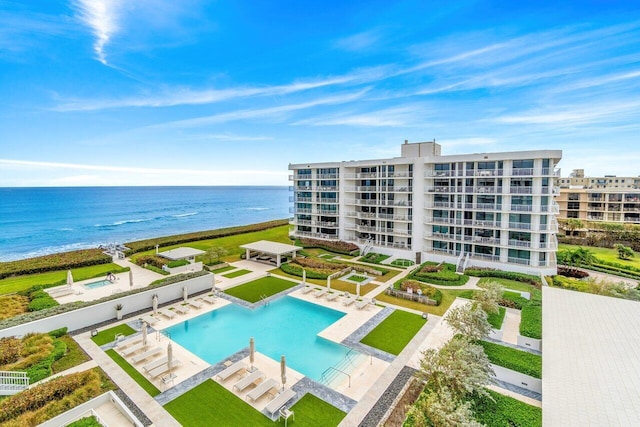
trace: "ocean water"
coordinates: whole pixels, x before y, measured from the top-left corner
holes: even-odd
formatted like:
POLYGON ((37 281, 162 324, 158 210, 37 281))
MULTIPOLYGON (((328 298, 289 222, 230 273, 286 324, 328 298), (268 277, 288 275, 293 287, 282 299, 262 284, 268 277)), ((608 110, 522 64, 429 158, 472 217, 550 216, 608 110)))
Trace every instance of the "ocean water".
POLYGON ((289 192, 287 187, 262 187, 254 186, 232 187, 195 187, 71 187, 49 188, 0 188, 0 261, 8 261, 58 252, 97 246, 101 244, 120 243, 142 239, 287 218, 289 206, 289 192))

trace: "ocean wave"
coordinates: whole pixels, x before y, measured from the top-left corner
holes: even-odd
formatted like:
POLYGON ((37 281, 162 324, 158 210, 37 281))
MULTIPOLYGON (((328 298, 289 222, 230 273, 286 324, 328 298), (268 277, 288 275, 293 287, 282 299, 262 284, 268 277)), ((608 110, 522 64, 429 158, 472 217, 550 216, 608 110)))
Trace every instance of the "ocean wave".
POLYGON ((158 218, 146 218, 144 219, 136 219, 117 221, 111 224, 97 224, 94 226, 98 228, 109 227, 113 227, 127 224, 132 223, 137 223, 153 221, 154 220, 158 218))
POLYGON ((177 218, 185 217, 194 216, 199 214, 199 212, 191 212, 189 213, 188 213, 172 215, 172 217, 177 218))
POLYGON ((58 231, 73 231, 73 228, 60 228, 58 229, 56 230, 58 231))
POLYGON ((268 210, 272 208, 262 207, 250 207, 252 208, 247 208, 247 210, 259 211, 268 210))

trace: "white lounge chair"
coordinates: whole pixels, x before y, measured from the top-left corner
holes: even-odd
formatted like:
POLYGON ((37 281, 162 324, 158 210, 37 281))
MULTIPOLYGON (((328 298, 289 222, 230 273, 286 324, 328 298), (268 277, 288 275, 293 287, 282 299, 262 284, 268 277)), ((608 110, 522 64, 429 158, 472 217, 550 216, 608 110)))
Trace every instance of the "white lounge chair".
POLYGON ((302 289, 302 293, 305 294, 307 294, 314 290, 314 287, 312 286, 306 285, 308 286, 304 286, 306 287, 302 289))
POLYGON ((217 297, 213 296, 206 295, 201 297, 199 298, 210 305, 213 305, 217 303, 217 297))
POLYGON ((216 376, 222 381, 226 380, 227 379, 231 376, 235 374, 236 374, 242 370, 246 370, 247 364, 241 361, 238 361, 217 374, 216 376))
POLYGON ((188 313, 189 309, 190 308, 186 305, 183 305, 179 304, 175 306, 174 307, 174 311, 175 311, 181 314, 185 314, 188 313))
POLYGON ((158 308, 157 313, 162 315, 169 319, 172 319, 176 317, 176 315, 173 311, 166 309, 159 309, 158 308))
POLYGON ((353 304, 356 300, 356 299, 350 296, 346 296, 342 303, 343 303, 344 306, 349 306, 353 304))
MULTIPOLYGON (((152 379, 154 379, 168 372, 169 372, 169 367, 168 363, 166 363, 152 370, 147 372, 147 375, 152 379)), ((179 360, 175 359, 172 361, 171 368, 172 370, 178 367, 182 366, 182 362, 179 360)))
POLYGON ((290 400, 296 396, 296 392, 290 388, 279 394, 266 405, 265 409, 271 416, 272 420, 274 419, 273 416, 275 413, 277 416, 278 411, 290 400))
POLYGON ((137 344, 141 342, 142 342, 142 335, 138 335, 128 338, 116 343, 115 348, 119 350, 128 346, 137 344))
POLYGON ((74 293, 74 290, 72 286, 68 285, 65 286, 51 289, 49 289, 49 293, 53 298, 57 297, 69 295, 74 293))
POLYGON ((360 310, 368 306, 370 302, 367 300, 363 299, 363 300, 356 303, 356 307, 359 311, 360 310))
POLYGON ((159 319, 156 318, 149 315, 142 315, 138 318, 141 320, 146 322, 146 323, 150 325, 154 325, 155 323, 159 322, 159 319))
POLYGON ((133 363, 137 363, 163 352, 163 350, 159 347, 154 347, 138 355, 132 357, 131 360, 133 363))
POLYGON ((187 302, 189 305, 197 309, 201 309, 203 307, 203 303, 200 301, 192 299, 189 299, 187 302))
POLYGON ((233 385, 232 389, 234 388, 238 390, 238 391, 242 391, 248 387, 249 385, 254 384, 261 380, 265 378, 265 374, 259 370, 250 373, 243 378, 235 384, 233 385))
POLYGON ((148 372, 168 362, 168 357, 165 356, 165 357, 158 359, 147 364, 142 367, 142 369, 146 372, 148 372))
POLYGON ((246 397, 247 400, 252 399, 250 400, 254 401, 258 399, 268 392, 272 390, 278 386, 278 382, 273 378, 269 378, 256 386, 253 390, 248 393, 246 397))
POLYGON ((137 352, 145 349, 148 345, 141 342, 140 343, 122 350, 120 351, 122 355, 127 356, 129 356, 137 352))
POLYGON ((314 295, 316 298, 320 298, 326 294, 327 294, 328 290, 325 288, 318 290, 315 293, 314 291, 314 295))
POLYGON ((326 300, 329 301, 335 301, 339 296, 340 295, 336 292, 327 295, 326 300))

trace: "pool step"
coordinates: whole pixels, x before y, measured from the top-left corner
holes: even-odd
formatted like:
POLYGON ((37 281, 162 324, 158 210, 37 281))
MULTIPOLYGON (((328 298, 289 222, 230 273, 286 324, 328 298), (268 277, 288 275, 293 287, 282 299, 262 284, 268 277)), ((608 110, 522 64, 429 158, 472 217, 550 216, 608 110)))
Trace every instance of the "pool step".
POLYGON ((367 356, 354 350, 350 350, 341 361, 332 367, 325 370, 321 379, 319 382, 329 387, 331 387, 345 380, 345 374, 349 375, 366 360, 367 356))

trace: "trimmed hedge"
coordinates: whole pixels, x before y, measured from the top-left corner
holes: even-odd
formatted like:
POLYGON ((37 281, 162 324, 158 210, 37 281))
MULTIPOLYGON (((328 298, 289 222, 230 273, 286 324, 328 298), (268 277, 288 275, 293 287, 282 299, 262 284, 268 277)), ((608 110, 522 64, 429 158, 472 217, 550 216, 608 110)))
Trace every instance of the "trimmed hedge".
POLYGON ((190 262, 186 260, 175 260, 170 262, 166 265, 170 268, 174 268, 179 267, 190 264, 190 262))
MULTIPOLYGON (((281 264, 280 269, 284 272, 295 276, 302 277, 303 273, 303 268, 299 264, 291 263, 284 263, 286 264, 281 264)), ((330 273, 322 273, 309 268, 306 268, 306 278, 311 279, 318 279, 322 280, 327 279, 327 277, 336 272, 330 273)))
POLYGON ((0 321, 0 330, 41 319, 75 310, 81 308, 120 298, 125 296, 147 291, 154 287, 160 287, 208 274, 205 270, 199 272, 187 273, 169 277, 152 282, 148 287, 140 288, 104 297, 97 300, 89 301, 77 301, 64 304, 38 311, 24 314, 0 321))
POLYGON ((365 262, 376 264, 380 264, 383 261, 391 257, 389 256, 391 255, 385 255, 371 252, 366 255, 360 258, 360 261, 365 262))
POLYGON ((469 280, 469 275, 459 274, 455 272, 456 267, 453 264, 445 263, 438 264, 433 262, 425 262, 411 272, 407 277, 410 279, 433 284, 447 286, 459 286, 463 285, 469 280))
POLYGON ((136 257, 132 260, 136 263, 136 265, 144 267, 145 265, 154 267, 161 270, 163 265, 167 264, 167 259, 163 258, 158 255, 152 254, 154 255, 145 255, 136 257))
POLYGON ((242 226, 230 227, 205 231, 176 235, 130 242, 124 244, 130 249, 126 253, 127 256, 144 251, 154 249, 156 245, 163 247, 197 241, 217 238, 259 231, 286 225, 288 224, 288 219, 270 221, 242 226))
POLYGON ((538 305, 531 305, 524 306, 521 311, 520 334, 524 336, 536 339, 542 339, 542 307, 538 305))
POLYGON ((494 329, 499 330, 501 329, 506 313, 506 309, 503 307, 499 307, 499 312, 495 313, 488 314, 487 319, 487 320, 491 325, 494 329))
POLYGON ((35 287, 33 291, 29 292, 28 296, 30 300, 28 307, 28 312, 38 311, 57 306, 59 303, 50 295, 46 292, 40 289, 40 287, 35 287))
POLYGON ((112 257, 103 253, 101 249, 86 249, 59 253, 9 262, 4 262, 0 263, 0 279, 15 276, 46 272, 51 271, 64 270, 102 264, 106 264, 112 262, 112 257))
POLYGON ((542 378, 542 356, 494 343, 485 341, 476 342, 483 347, 486 355, 493 364, 500 366, 537 378, 542 378))
POLYGON ((503 427, 507 426, 528 427, 538 427, 542 426, 542 408, 526 404, 520 401, 515 399, 487 389, 489 396, 472 395, 471 400, 472 404, 471 408, 477 421, 488 427, 503 427))
POLYGON ((503 294, 502 298, 499 302, 499 305, 510 308, 514 308, 520 310, 525 306, 529 304, 529 300, 521 296, 521 294, 516 292, 506 291, 503 294))
POLYGON ((521 273, 499 270, 488 268, 480 268, 474 267, 464 270, 466 275, 478 277, 490 277, 507 279, 527 283, 540 289, 541 285, 540 278, 532 275, 521 273))
POLYGON ((298 238, 296 241, 297 243, 305 248, 317 248, 324 249, 331 252, 343 254, 348 255, 355 255, 359 251, 359 247, 352 243, 341 241, 335 241, 325 240, 306 238, 298 238))

